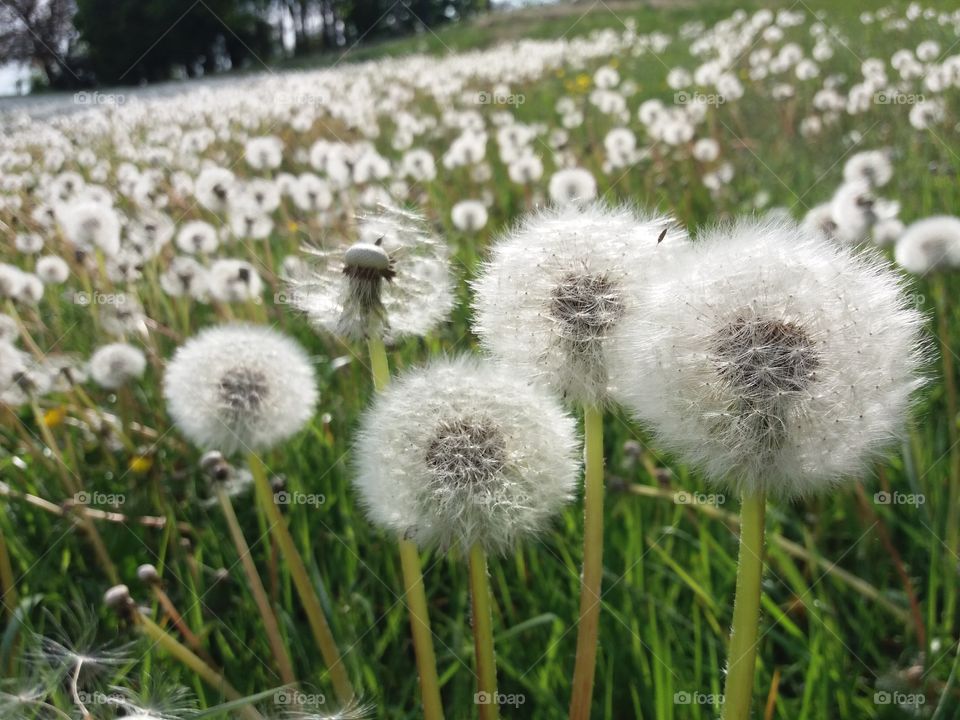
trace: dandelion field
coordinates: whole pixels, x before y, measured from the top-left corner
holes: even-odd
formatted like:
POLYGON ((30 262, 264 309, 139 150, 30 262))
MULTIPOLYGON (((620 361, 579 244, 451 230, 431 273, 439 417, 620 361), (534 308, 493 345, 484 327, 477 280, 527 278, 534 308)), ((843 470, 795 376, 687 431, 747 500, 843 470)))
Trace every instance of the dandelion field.
MULTIPOLYGON (((304 316, 298 281, 314 251, 343 253, 383 205, 415 209, 451 255, 453 310, 424 335, 387 344, 394 376, 440 357, 481 352, 471 325, 475 281, 495 242, 533 208, 591 196, 667 213, 690 232, 743 215, 789 217, 847 247, 863 245, 897 262, 932 349, 906 432, 851 482, 795 500, 770 499, 752 718, 959 718, 960 435, 956 403, 960 237, 951 238, 953 259, 923 268, 923 248, 910 254, 896 243, 915 220, 955 213, 960 199, 960 15, 949 4, 782 2, 771 10, 717 1, 664 7, 595 7, 530 23, 519 46, 496 44, 510 22, 457 26, 360 57, 238 77, 164 97, 91 93, 67 112, 33 120, 22 110, 0 115, 0 293, 5 298, 0 357, 0 573, 4 610, 0 636, 0 718, 234 718, 251 706, 264 716, 423 718, 398 540, 369 521, 356 488, 358 427, 376 392, 366 343, 337 339, 304 316), (271 606, 298 685, 286 684, 203 454, 172 420, 163 377, 179 347, 203 329, 239 321, 272 327, 304 347, 320 393, 316 411, 291 438, 258 452, 359 701, 341 703, 300 601, 297 576, 256 494, 249 457, 228 453, 230 480, 224 484, 271 606), (248 701, 233 703, 137 621, 104 605, 104 592, 121 582, 161 632, 190 645, 248 701), (851 157, 880 150, 892 176, 851 188, 851 157), (99 359, 94 354, 111 342, 132 346, 99 359)), ((605 484, 601 607, 592 718, 704 719, 719 717, 737 576, 739 499, 662 449, 648 428, 615 404, 604 415, 605 484)), ((584 526, 582 487, 543 532, 488 560, 500 711, 505 718, 566 718, 577 646, 584 526)), ((421 556, 443 706, 449 719, 478 716, 469 570, 463 552, 430 546, 421 556)))

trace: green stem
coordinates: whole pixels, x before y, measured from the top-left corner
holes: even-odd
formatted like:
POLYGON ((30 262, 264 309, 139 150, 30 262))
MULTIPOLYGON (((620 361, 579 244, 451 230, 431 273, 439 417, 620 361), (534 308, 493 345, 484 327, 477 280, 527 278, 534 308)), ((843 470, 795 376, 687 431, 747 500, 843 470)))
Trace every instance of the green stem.
POLYGON ((497 684, 492 623, 492 606, 488 574, 486 554, 479 542, 471 548, 469 557, 473 628, 476 658, 477 690, 477 700, 481 720, 495 720, 500 716, 497 701, 497 684))
POLYGON ((259 456, 251 452, 248 456, 248 463, 254 478, 258 499, 267 516, 271 530, 287 563, 290 574, 298 593, 316 642, 329 672, 338 699, 344 703, 352 702, 355 694, 335 640, 331 631, 315 589, 284 518, 277 506, 267 475, 266 468, 259 456))
POLYGON ((950 300, 943 273, 936 275, 935 286, 938 330, 943 368, 948 426, 949 460, 946 538, 946 544, 949 551, 946 555, 948 577, 952 579, 946 583, 946 599, 943 615, 946 625, 945 629, 948 634, 952 632, 954 614, 955 614, 957 585, 956 570, 957 565, 952 558, 960 549, 960 439, 958 429, 958 405, 954 358, 954 353, 950 345, 950 300))
POLYGON ((603 414, 600 408, 593 406, 584 409, 585 461, 585 496, 584 553, 579 615, 577 647, 569 720, 582 720, 589 719, 595 674, 601 603, 603 536, 603 491, 604 469, 603 442, 603 414))
POLYGON ((0 524, 0 593, 2 593, 2 603, 8 614, 11 622, 15 622, 15 613, 18 603, 18 597, 16 587, 15 578, 3 529, 2 524, 0 524))
MULTIPOLYGON (((400 554, 406 602, 409 612, 412 636, 420 680, 423 709, 425 720, 443 720, 443 714, 437 666, 420 558, 415 544, 400 537, 398 542, 400 554)), ((384 344, 379 335, 372 332, 367 342, 374 384, 377 391, 382 392, 390 382, 389 364, 384 344)))
MULTIPOLYGON (((231 701, 241 701, 244 697, 222 675, 146 616, 136 612, 136 623, 143 633, 198 676, 211 687, 222 693, 225 698, 231 701)), ((247 720, 266 720, 257 710, 250 706, 245 706, 238 712, 247 720)))
POLYGON ((443 720, 443 713, 439 682, 436 670, 436 661, 419 553, 415 544, 401 538, 399 544, 404 584, 405 598, 409 611, 411 630, 419 671, 423 710, 425 720, 443 720))
POLYGON ((256 567, 229 497, 225 489, 220 483, 215 483, 215 490, 229 529, 230 534, 247 577, 250 588, 264 624, 265 629, 282 681, 286 685, 297 684, 291 661, 281 635, 279 625, 256 567))
POLYGON ((382 392, 389 384, 390 376, 389 364, 383 340, 377 335, 371 334, 368 340, 368 348, 371 365, 371 371, 375 388, 378 392, 382 392))
POLYGON ((761 582, 763 566, 765 512, 765 494, 761 493, 743 496, 741 504, 741 523, 737 578, 732 630, 730 638, 726 682, 724 696, 723 720, 748 720, 754 683, 761 596, 761 582))

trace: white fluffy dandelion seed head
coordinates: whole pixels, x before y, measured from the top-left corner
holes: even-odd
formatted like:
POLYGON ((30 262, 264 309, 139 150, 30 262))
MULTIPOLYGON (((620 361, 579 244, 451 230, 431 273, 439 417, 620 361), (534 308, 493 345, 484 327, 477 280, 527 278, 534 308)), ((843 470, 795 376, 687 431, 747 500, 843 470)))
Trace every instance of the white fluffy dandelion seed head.
POLYGON ((802 225, 805 229, 819 237, 832 241, 836 241, 837 228, 837 224, 834 219, 832 205, 831 203, 822 203, 812 208, 807 212, 802 221, 802 225))
POLYGON ((877 199, 873 193, 870 184, 863 180, 844 182, 835 192, 830 205, 832 216, 836 225, 835 238, 841 242, 855 244, 862 242, 877 218, 875 210, 877 199))
POLYGON ((168 365, 164 378, 164 392, 169 413, 182 433, 198 447, 230 454, 240 450, 265 450, 296 434, 312 418, 318 397, 313 367, 304 350, 294 340, 268 327, 242 324, 232 324, 206 329, 186 342, 176 353, 168 365))
POLYGON ((208 270, 194 258, 189 256, 176 256, 171 261, 167 268, 160 276, 160 286, 169 295, 175 297, 187 296, 199 299, 206 296, 208 288, 208 270))
POLYGON ((180 251, 191 254, 208 255, 216 251, 219 245, 219 239, 216 229, 210 224, 204 221, 197 220, 186 223, 176 235, 176 245, 180 251))
POLYGON ((869 150, 854 154, 846 162, 843 169, 844 180, 848 182, 865 182, 872 187, 879 187, 887 184, 893 176, 893 168, 887 151, 881 150, 869 150))
POLYGON ((19 327, 16 320, 12 317, 4 313, 0 313, 0 346, 9 343, 13 343, 18 339, 20 334, 19 327))
POLYGON ((100 250, 107 256, 114 256, 120 251, 120 221, 114 209, 98 202, 80 200, 65 206, 59 214, 61 226, 66 239, 78 252, 89 253, 100 250))
POLYGON ((131 381, 141 378, 146 368, 146 359, 142 351, 138 348, 125 343, 112 343, 103 346, 96 350, 89 360, 89 370, 91 378, 100 386, 107 389, 117 389, 131 381))
POLYGON ((197 178, 194 190, 196 198, 202 206, 215 213, 224 213, 228 209, 231 198, 235 193, 236 179, 232 171, 219 167, 210 167, 203 170, 197 178))
POLYGON ((346 339, 364 340, 372 333, 380 334, 388 343, 404 337, 425 335, 448 317, 454 302, 454 286, 447 245, 435 235, 421 216, 399 208, 382 207, 377 213, 361 218, 358 238, 347 239, 334 248, 311 250, 309 268, 290 280, 291 301, 319 328, 346 339))
POLYGON ((229 258, 221 258, 212 263, 207 273, 207 290, 214 299, 221 302, 243 302, 260 297, 263 289, 263 283, 255 267, 250 263, 244 260, 229 258))
POLYGON ((468 548, 477 542, 490 552, 506 552, 519 540, 543 530, 552 517, 573 497, 579 476, 578 441, 575 422, 543 387, 518 377, 507 368, 480 359, 465 357, 438 361, 425 368, 407 373, 377 399, 362 421, 355 448, 356 486, 372 522, 425 546, 468 548))
POLYGON ((474 284, 474 329, 486 350, 526 373, 541 377, 571 403, 579 405, 603 404, 608 397, 607 338, 626 312, 637 302, 649 277, 670 262, 676 246, 684 243, 687 235, 666 216, 647 215, 628 207, 612 208, 597 204, 582 208, 572 207, 545 210, 530 216, 496 243, 490 258, 474 284))
POLYGON ((872 237, 875 244, 881 247, 894 246, 905 230, 904 222, 895 217, 880 220, 873 228, 872 233, 872 237))
POLYGON ((960 218, 949 216, 933 216, 915 222, 908 226, 897 242, 895 249, 895 260, 909 272, 922 275, 933 272, 960 268, 960 218))
POLYGON ((35 269, 37 275, 45 285, 62 284, 68 279, 70 272, 68 264, 63 258, 53 255, 48 255, 38 258, 35 269))
POLYGON ((483 228, 487 223, 488 219, 488 212, 485 205, 480 200, 464 200, 455 204, 451 210, 451 219, 455 227, 459 230, 465 232, 476 232, 483 228))
POLYGON ((918 373, 924 360, 923 317, 908 300, 900 278, 879 255, 853 251, 817 237, 788 220, 746 219, 707 231, 648 294, 648 302, 631 310, 611 340, 611 376, 618 380, 613 393, 656 433, 663 446, 716 481, 742 493, 764 490, 775 496, 792 497, 826 489, 842 478, 856 474, 904 428, 913 393, 922 383, 918 373))
POLYGON ((597 184, 592 174, 584 168, 568 168, 559 170, 551 176, 548 189, 551 200, 558 205, 579 204, 589 203, 597 197, 597 184))

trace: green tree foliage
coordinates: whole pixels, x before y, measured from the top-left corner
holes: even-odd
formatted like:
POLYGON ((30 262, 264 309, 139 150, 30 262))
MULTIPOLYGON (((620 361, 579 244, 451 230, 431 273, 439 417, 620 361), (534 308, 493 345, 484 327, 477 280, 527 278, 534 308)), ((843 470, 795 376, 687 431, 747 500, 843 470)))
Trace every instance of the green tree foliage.
POLYGON ((485 6, 484 0, 279 0, 76 0, 77 10, 74 20, 84 53, 99 83, 135 83, 165 80, 178 71, 194 76, 247 65, 258 67, 283 54, 342 48, 373 39, 416 32, 459 18, 485 6))
POLYGON ((275 40, 258 4, 232 0, 79 0, 75 23, 85 44, 92 67, 99 81, 131 83, 167 79, 177 67, 192 75, 238 66, 258 58, 269 59, 275 40))

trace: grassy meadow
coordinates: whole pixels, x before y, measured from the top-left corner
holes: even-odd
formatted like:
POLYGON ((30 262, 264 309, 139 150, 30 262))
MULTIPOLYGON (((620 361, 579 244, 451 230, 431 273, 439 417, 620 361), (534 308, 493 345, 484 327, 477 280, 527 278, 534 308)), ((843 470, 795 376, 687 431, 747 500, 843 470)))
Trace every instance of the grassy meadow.
MULTIPOLYGON (((691 230, 743 214, 786 213, 798 220, 834 195, 852 153, 887 148, 894 175, 877 193, 898 203, 902 222, 955 212, 960 202, 960 84, 937 92, 943 113, 922 130, 910 121, 914 103, 870 100, 860 112, 818 110, 813 99, 829 75, 845 96, 869 57, 888 65, 894 52, 934 40, 941 59, 960 52, 955 27, 921 15, 894 29, 859 14, 888 8, 890 17, 905 18, 907 3, 779 2, 774 7, 803 15, 776 40, 757 36, 731 64, 744 96, 710 103, 691 140, 672 144, 648 137, 636 109, 652 97, 671 107, 685 102, 665 80, 673 67, 692 71, 707 59, 690 51, 697 38, 742 6, 750 15, 761 6, 724 0, 610 6, 601 1, 555 12, 527 10, 468 22, 406 40, 309 60, 232 80, 233 90, 83 109, 43 122, 73 144, 58 167, 43 164, 51 150, 38 125, 11 122, 0 151, 30 156, 3 167, 0 212, 0 261, 31 271, 36 258, 13 247, 17 232, 35 232, 70 264, 70 277, 34 303, 4 300, 20 331, 16 346, 33 358, 65 354, 84 361, 111 338, 101 318, 111 295, 122 293, 143 305, 144 330, 120 338, 142 350, 148 363, 141 378, 114 390, 86 381, 0 406, 0 528, 9 566, 4 568, 0 714, 3 718, 79 718, 62 653, 45 637, 92 659, 79 684, 93 720, 123 716, 105 697, 127 687, 139 706, 162 708, 181 687, 192 697, 156 717, 238 718, 208 682, 103 605, 104 591, 121 581, 158 624, 182 638, 161 596, 138 578, 139 565, 155 565, 165 594, 214 666, 268 718, 291 710, 244 573, 196 449, 173 425, 162 393, 164 365, 186 338, 207 326, 235 319, 270 325, 299 340, 314 362, 321 393, 316 415, 302 433, 261 455, 277 489, 294 498, 282 508, 362 702, 356 715, 394 720, 421 717, 417 676, 396 542, 366 519, 351 484, 353 433, 374 392, 366 349, 319 333, 287 303, 281 262, 304 246, 350 236, 366 189, 379 184, 398 201, 419 209, 452 249, 459 301, 449 322, 431 335, 388 349, 394 374, 440 355, 479 351, 469 325, 470 287, 491 243, 534 205, 549 203, 548 179, 558 168, 575 164, 594 175, 601 199, 660 209, 691 230), (307 213, 283 196, 266 239, 226 239, 211 256, 245 259, 263 280, 257 297, 240 303, 172 297, 160 280, 177 249, 170 243, 125 277, 72 259, 63 233, 31 216, 49 176, 69 170, 113 193, 115 207, 132 223, 144 213, 162 213, 178 228, 192 219, 230 230, 228 218, 201 206, 174 181, 178 172, 196 178, 205 160, 229 169, 242 181, 310 170, 309 149, 319 140, 348 144, 367 139, 394 166, 388 178, 338 188, 329 212, 307 213), (311 105, 309 122, 292 123, 267 92, 278 82, 287 93, 309 93, 317 72, 327 93, 369 94, 377 136, 311 105), (522 38, 581 44, 501 87, 447 63, 458 54, 485 49, 477 64, 534 65, 530 48, 494 49, 522 38), (814 79, 800 81, 793 72, 750 78, 750 53, 794 42, 808 55, 819 38, 833 49, 814 79), (394 146, 403 113, 441 119, 413 142, 436 157, 437 177, 392 187, 403 151, 394 146), (460 129, 441 122, 451 108, 472 112, 489 133, 483 172, 440 162, 460 129), (515 183, 497 150, 496 131, 509 121, 535 129, 528 148, 543 161, 542 179, 515 183), (591 103, 598 68, 618 72, 626 121, 591 103), (246 141, 267 134, 281 139, 284 157, 277 169, 254 169, 243 159, 246 141), (619 125, 635 131, 641 154, 611 167, 606 133, 619 125), (484 201, 490 219, 476 232, 456 227, 450 210, 466 198, 484 201), (122 164, 153 173, 153 193, 123 190, 122 164), (206 120, 216 133, 204 148, 185 151, 180 137, 206 120), (704 162, 690 154, 694 139, 716 139, 720 157, 704 162), (408 70, 458 85, 444 101, 408 70), (637 54, 623 48, 654 31, 670 41, 637 54), (564 128, 556 105, 564 98, 582 114, 582 122, 564 128), (815 135, 800 128, 811 115, 830 116, 815 135), (391 67, 420 53, 436 57, 423 65, 391 67), (115 567, 115 579, 92 546, 99 540, 115 567), (489 92, 494 101, 467 103, 467 93, 489 92), (810 34, 819 13, 824 34, 810 34)), ((906 439, 870 470, 827 495, 770 504, 753 717, 769 720, 960 718, 958 576, 960 455, 955 392, 960 331, 957 275, 934 273, 911 278, 913 299, 927 314, 935 354, 906 439)), ((614 407, 605 417, 606 491, 602 607, 593 718, 702 720, 718 717, 736 576, 738 502, 659 449, 626 413, 614 407)), ((566 718, 575 651, 582 553, 583 509, 578 499, 543 536, 489 562, 500 691, 517 701, 501 708, 503 718, 566 718)), ((427 550, 422 561, 444 704, 451 720, 477 716, 468 570, 462 555, 427 550)), ((302 693, 319 699, 317 712, 339 718, 330 679, 308 629, 290 572, 247 483, 237 482, 231 497, 280 626, 302 693)))

